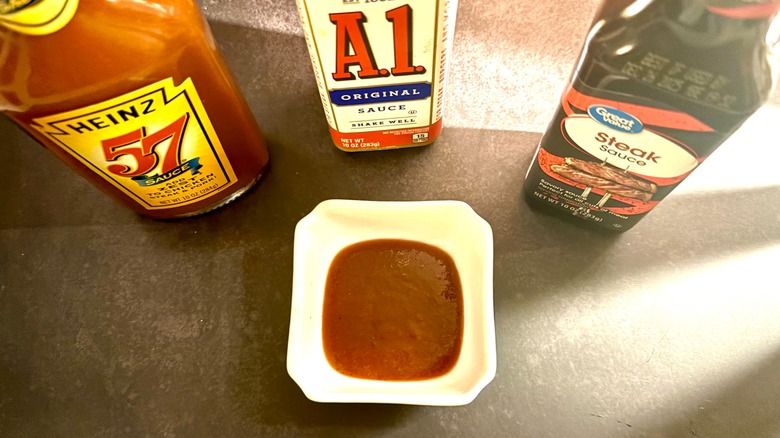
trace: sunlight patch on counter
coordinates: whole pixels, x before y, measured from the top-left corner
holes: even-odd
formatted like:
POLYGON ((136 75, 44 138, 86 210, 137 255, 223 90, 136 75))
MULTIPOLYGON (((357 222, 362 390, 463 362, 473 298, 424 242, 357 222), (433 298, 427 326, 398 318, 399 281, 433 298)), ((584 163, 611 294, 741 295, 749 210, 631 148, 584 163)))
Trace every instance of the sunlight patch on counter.
POLYGON ((756 112, 744 125, 702 164, 675 190, 675 194, 714 191, 724 191, 776 187, 780 190, 780 172, 773 170, 772 163, 780 162, 780 104, 767 104, 756 112))
POLYGON ((528 348, 528 357, 521 369, 541 393, 566 398, 589 408, 609 413, 618 408, 602 402, 600 395, 616 391, 615 382, 621 382, 619 390, 631 394, 632 402, 619 408, 621 415, 637 423, 651 421, 670 406, 687 405, 704 399, 717 398, 724 388, 738 386, 780 351, 780 291, 773 274, 780 256, 780 241, 770 246, 741 252, 703 255, 700 260, 679 265, 660 258, 656 264, 645 265, 633 275, 619 278, 605 272, 603 277, 575 274, 565 288, 528 307, 518 348, 528 348), (606 287, 616 292, 607 296, 601 291, 606 287), (545 380, 550 374, 553 369, 554 381, 545 380), (609 287, 599 281, 610 281, 609 287))

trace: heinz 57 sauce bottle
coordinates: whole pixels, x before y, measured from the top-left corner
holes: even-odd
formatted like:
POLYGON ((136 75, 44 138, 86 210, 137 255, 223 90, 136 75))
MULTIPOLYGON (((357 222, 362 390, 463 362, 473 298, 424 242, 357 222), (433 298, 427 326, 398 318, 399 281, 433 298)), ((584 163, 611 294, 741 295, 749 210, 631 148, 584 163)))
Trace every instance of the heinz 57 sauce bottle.
POLYGON ((665 197, 749 117, 769 96, 774 81, 767 36, 770 25, 780 6, 777 0, 637 0, 615 9, 615 1, 605 3, 605 10, 613 9, 595 23, 588 35, 583 52, 555 117, 542 138, 524 185, 525 198, 533 205, 548 207, 561 214, 578 217, 586 223, 616 231, 624 231, 633 226, 665 197))
POLYGON ((338 148, 347 151, 364 151, 429 145, 441 133, 446 70, 453 37, 457 0, 297 0, 299 10, 326 117, 333 141, 338 148))
POLYGON ((141 214, 162 219, 190 216, 217 208, 249 189, 259 179, 268 160, 268 153, 256 123, 226 67, 197 5, 191 0, 114 0, 0 0, 0 110, 66 163, 114 199, 141 214))

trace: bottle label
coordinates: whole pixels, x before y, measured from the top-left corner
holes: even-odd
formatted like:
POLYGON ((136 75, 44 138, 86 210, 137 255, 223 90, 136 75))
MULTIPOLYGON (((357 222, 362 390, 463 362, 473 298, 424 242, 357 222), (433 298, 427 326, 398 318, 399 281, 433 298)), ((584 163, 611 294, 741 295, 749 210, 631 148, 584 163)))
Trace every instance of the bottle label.
POLYGON ((588 95, 570 86, 564 96, 554 123, 542 139, 534 164, 529 171, 530 195, 549 206, 612 229, 628 228, 650 211, 699 165, 707 156, 709 151, 690 146, 685 139, 701 142, 702 135, 718 144, 725 135, 698 119, 685 112, 588 95))
POLYGON ((177 87, 170 78, 123 95, 97 104, 50 116, 34 119, 32 127, 69 153, 121 191, 150 211, 192 204, 220 192, 236 182, 236 177, 190 78, 177 87))
POLYGON ((0 25, 21 33, 36 35, 45 35, 53 33, 61 29, 70 22, 74 15, 78 6, 78 0, 43 0, 37 1, 17 0, 16 2, 12 1, 6 11, 0 12, 0 25))
MULTIPOLYGON (((566 205, 578 208, 595 217, 606 214, 615 218, 645 213, 653 208, 666 192, 664 188, 678 184, 696 168, 702 159, 695 151, 682 142, 662 132, 661 128, 689 131, 709 132, 713 129, 685 113, 588 96, 570 87, 561 107, 560 132, 553 134, 561 140, 548 142, 539 149, 538 162, 547 179, 545 191, 558 182, 572 188, 567 198, 559 199, 566 205)), ((559 201, 557 194, 553 201, 559 201)))
POLYGON ((451 44, 456 0, 299 0, 298 5, 327 120, 336 145, 350 151, 427 144, 440 132, 443 107, 446 56, 451 44))
POLYGON ((565 100, 566 115, 561 124, 561 133, 570 143, 597 160, 617 168, 627 175, 631 174, 660 185, 667 185, 680 182, 700 163, 697 153, 682 142, 661 132, 659 128, 673 129, 677 131, 702 132, 711 132, 713 129, 686 113, 587 96, 571 88, 565 100))
POLYGON ((711 12, 725 17, 737 19, 759 19, 771 17, 776 14, 780 8, 780 1, 776 0, 707 0, 707 9, 711 12))

